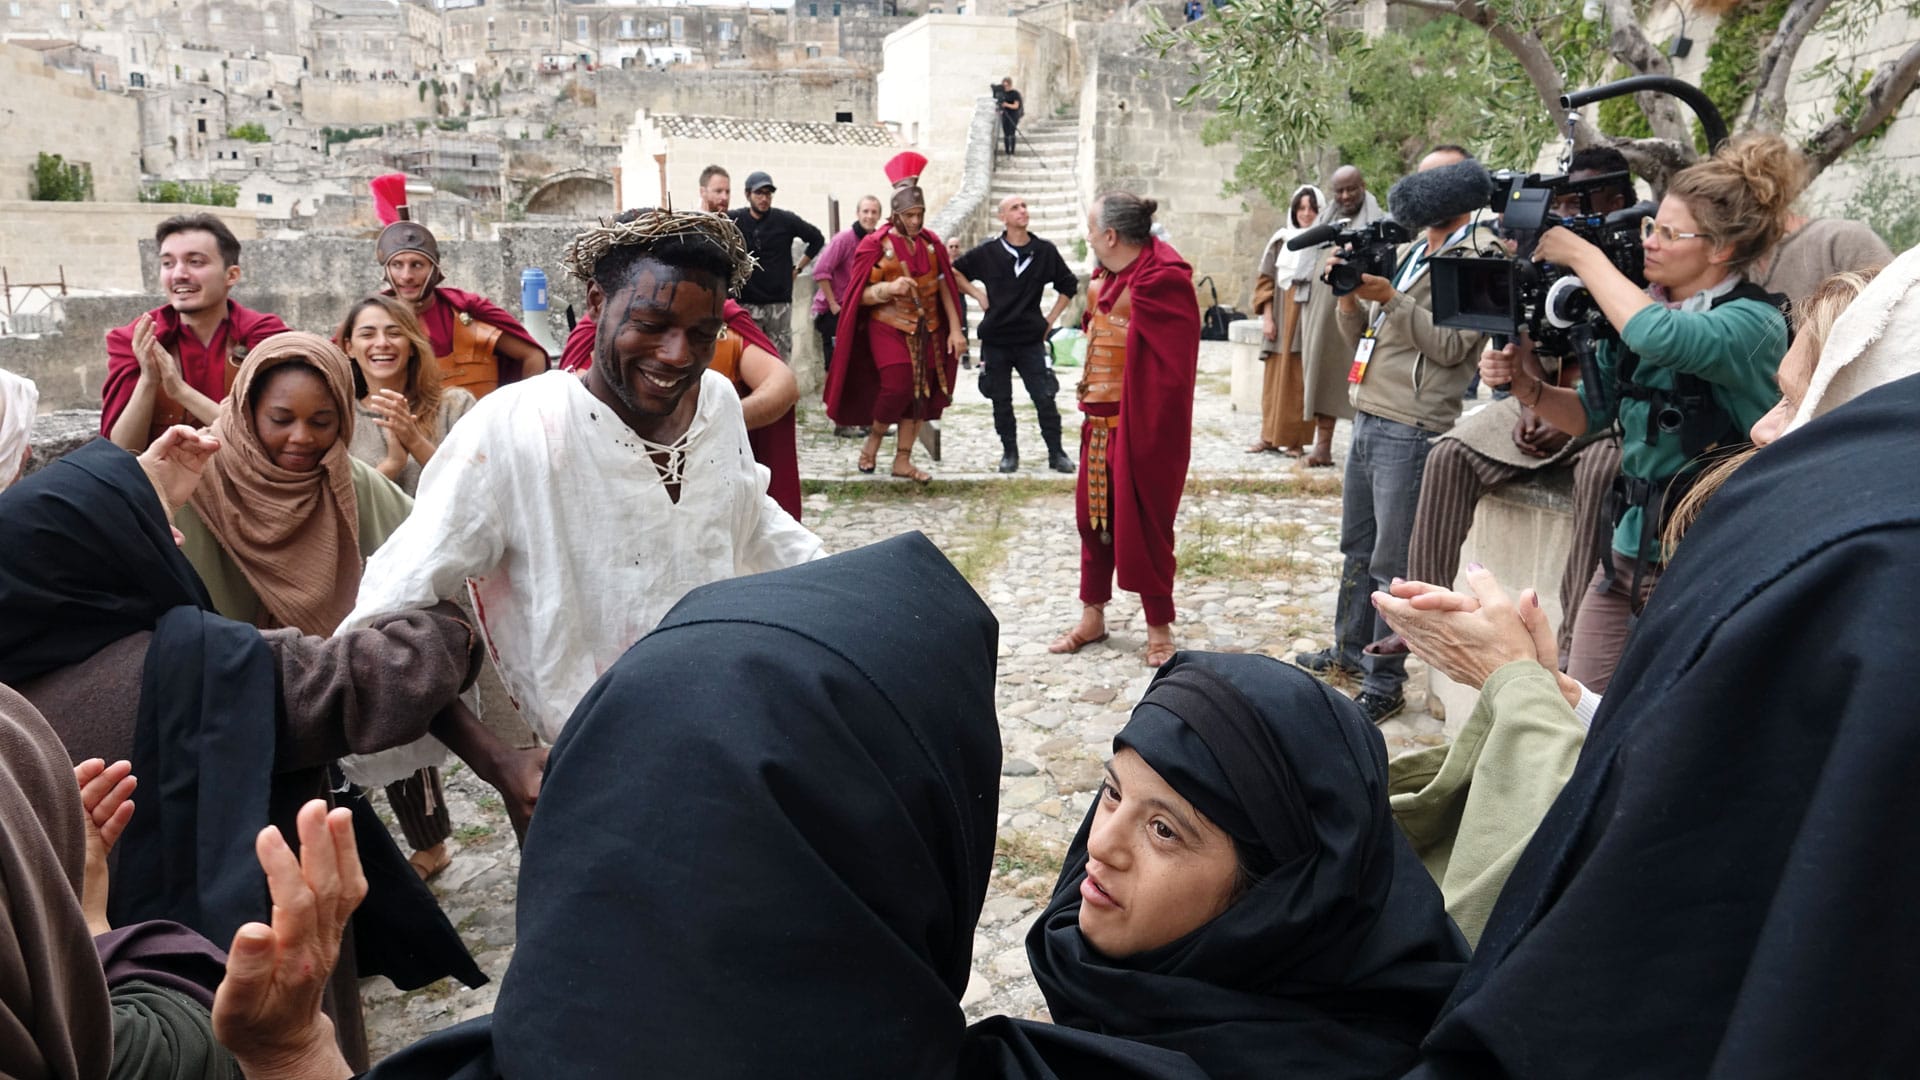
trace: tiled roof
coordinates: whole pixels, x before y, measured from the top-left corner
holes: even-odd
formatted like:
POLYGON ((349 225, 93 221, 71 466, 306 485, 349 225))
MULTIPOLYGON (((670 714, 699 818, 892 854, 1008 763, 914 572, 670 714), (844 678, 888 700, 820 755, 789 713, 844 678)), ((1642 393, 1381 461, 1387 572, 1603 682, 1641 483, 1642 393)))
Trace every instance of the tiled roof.
POLYGON ((707 140, 890 147, 898 144, 892 132, 882 126, 848 123, 774 121, 702 116, 670 115, 652 115, 651 119, 665 136, 707 140))

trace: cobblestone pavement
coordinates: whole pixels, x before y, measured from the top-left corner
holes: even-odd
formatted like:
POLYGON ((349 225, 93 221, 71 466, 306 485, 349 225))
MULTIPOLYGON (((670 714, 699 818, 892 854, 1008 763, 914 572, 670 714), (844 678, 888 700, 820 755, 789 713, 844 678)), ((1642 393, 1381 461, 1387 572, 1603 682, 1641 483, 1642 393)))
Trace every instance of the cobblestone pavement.
MULTIPOLYGON (((923 492, 904 482, 864 477, 852 470, 856 441, 836 438, 817 408, 802 416, 802 469, 810 484, 804 517, 833 551, 914 529, 927 533, 974 583, 1001 621, 997 703, 1004 750, 996 869, 975 940, 973 978, 963 1001, 970 1019, 998 1013, 1044 1017, 1044 1004, 1028 972, 1023 939, 1052 887, 1062 853, 1090 804, 1110 743, 1151 674, 1140 662, 1146 632, 1136 597, 1120 592, 1109 609, 1110 640, 1074 656, 1052 657, 1045 645, 1077 618, 1078 541, 1072 520, 1071 478, 1047 473, 1030 405, 1021 402, 1022 448, 1032 447, 1016 477, 995 474, 999 451, 986 404, 965 372, 962 398, 947 415, 943 464, 919 463, 938 478, 923 492)), ((1227 407, 1224 347, 1209 344, 1204 354, 1192 471, 1178 522, 1177 637, 1182 647, 1287 655, 1327 643, 1338 571, 1338 470, 1306 470, 1276 454, 1244 454, 1257 420, 1227 407)), ((474 992, 444 984, 401 995, 382 979, 363 984, 376 1055, 433 1030, 489 1011, 512 948, 516 850, 499 801, 470 772, 457 768, 447 780, 455 832, 453 865, 433 883, 450 915, 495 983, 474 992)), ((1441 722, 1418 710, 1423 673, 1415 661, 1409 712, 1382 725, 1390 754, 1442 742, 1441 722)))

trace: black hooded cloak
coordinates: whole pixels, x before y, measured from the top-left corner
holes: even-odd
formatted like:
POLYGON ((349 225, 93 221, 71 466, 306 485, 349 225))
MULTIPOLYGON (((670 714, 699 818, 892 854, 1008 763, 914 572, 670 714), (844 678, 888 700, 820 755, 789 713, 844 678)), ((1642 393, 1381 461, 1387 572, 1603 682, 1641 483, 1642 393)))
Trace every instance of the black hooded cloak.
POLYGON ((1086 874, 1088 836, 1098 802, 1075 837, 1051 902, 1028 936, 1028 957, 1056 1022, 1185 1052, 1216 1080, 1259 1077, 1378 1077, 1396 1074, 1414 1062, 1416 1048, 1466 963, 1467 946, 1444 911, 1442 897, 1392 820, 1387 801, 1387 762, 1382 737, 1350 701, 1298 669, 1263 656, 1181 652, 1163 666, 1114 745, 1132 747, 1171 786, 1234 838, 1244 863, 1265 874, 1223 914, 1175 943, 1116 962, 1092 950, 1079 930, 1080 885, 1086 874))
POLYGON ((967 1030, 960 1007, 994 847, 1000 746, 993 699, 997 622, 932 543, 915 533, 807 565, 696 588, 604 675, 573 714, 555 747, 522 858, 515 953, 493 1015, 438 1034, 384 1061, 372 1077, 832 1077, 836 1080, 909 1080, 963 1076, 1202 1078, 1182 1056, 1080 1032, 999 1018, 967 1030), (913 596, 912 605, 873 606, 874 595, 913 596))
POLYGON ((1912 927, 1912 898, 1920 893, 1913 829, 1920 815, 1912 652, 1920 636, 1920 458, 1920 375, 1877 389, 1784 438, 1740 469, 1689 531, 1639 622, 1574 772, 1505 884, 1469 970, 1426 1043, 1420 1077, 1487 1076, 1751 1078, 1908 1075, 1920 1057, 1920 1031, 1908 1015, 1920 991, 1920 935, 1912 927))

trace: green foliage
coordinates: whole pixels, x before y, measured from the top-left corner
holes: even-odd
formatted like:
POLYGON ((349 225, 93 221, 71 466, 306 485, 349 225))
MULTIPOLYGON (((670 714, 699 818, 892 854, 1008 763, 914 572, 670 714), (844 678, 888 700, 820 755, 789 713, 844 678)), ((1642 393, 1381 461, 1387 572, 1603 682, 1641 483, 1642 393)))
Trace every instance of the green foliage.
MULTIPOLYGON (((1597 105, 1597 127, 1604 134, 1633 138, 1650 138, 1653 134, 1650 122, 1632 94, 1608 99, 1597 105)), ((1608 73, 1606 81, 1616 81, 1633 74, 1625 65, 1616 63, 1608 73)))
POLYGON ((459 118, 442 119, 436 122, 436 126, 441 130, 452 131, 461 131, 467 129, 468 121, 465 117, 459 118))
POLYGON ((1835 216, 1864 222, 1874 229, 1894 252, 1903 252, 1920 243, 1920 177, 1907 175, 1882 159, 1865 166, 1857 184, 1832 212, 1835 216))
POLYGON ((139 196, 140 201, 158 203, 180 203, 226 207, 236 207, 239 191, 238 185, 223 183, 206 183, 171 181, 162 181, 143 188, 139 196))
MULTIPOLYGON (((1836 103, 1836 116, 1844 119, 1850 124, 1856 123, 1867 106, 1865 91, 1875 74, 1869 70, 1863 70, 1849 83, 1839 85, 1836 103)), ((1897 108, 1873 130, 1863 135, 1855 145, 1856 148, 1868 146, 1877 141, 1886 133, 1898 113, 1897 108)))
POLYGON ((424 102, 430 85, 427 80, 421 80, 417 87, 417 96, 419 101, 424 102))
POLYGON ((379 137, 384 133, 382 128, 377 126, 368 127, 333 128, 322 126, 321 133, 324 143, 328 147, 337 144, 350 142, 358 139, 379 137))
POLYGON ((93 188, 90 166, 80 163, 67 163, 61 155, 39 152, 34 166, 30 197, 34 201, 72 202, 91 201, 93 188))
MULTIPOLYGON (((1790 4, 1790 0, 1744 0, 1721 18, 1708 49, 1708 65, 1701 77, 1700 87, 1732 128, 1742 107, 1754 91, 1760 57, 1790 4)), ((1697 120, 1693 126, 1696 150, 1704 155, 1708 150, 1704 132, 1697 120)))
MULTIPOLYGON (((1193 81, 1179 104, 1209 109, 1203 140, 1236 143, 1242 155, 1229 188, 1253 187, 1277 202, 1303 177, 1318 174, 1329 150, 1360 166, 1378 186, 1407 171, 1425 148, 1439 141, 1461 142, 1491 162, 1529 164, 1541 142, 1554 136, 1555 122, 1512 54, 1496 43, 1483 28, 1446 15, 1366 41, 1332 23, 1346 5, 1329 0, 1246 0, 1209 11, 1207 18, 1173 29, 1157 19, 1145 40, 1164 57, 1187 60, 1193 81)), ((1605 52, 1601 29, 1580 19, 1573 0, 1489 0, 1502 27, 1536 36, 1572 86, 1597 76, 1605 52)))
POLYGON ((249 122, 229 128, 227 132, 227 137, 240 139, 252 143, 267 143, 271 141, 271 137, 265 129, 263 125, 258 122, 249 122))

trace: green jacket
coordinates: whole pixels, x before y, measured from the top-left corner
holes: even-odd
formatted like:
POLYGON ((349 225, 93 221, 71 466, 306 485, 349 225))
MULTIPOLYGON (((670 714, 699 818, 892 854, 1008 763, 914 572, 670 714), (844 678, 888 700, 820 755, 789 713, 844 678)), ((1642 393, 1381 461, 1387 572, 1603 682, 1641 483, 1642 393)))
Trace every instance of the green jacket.
POLYGON ((1401 829, 1441 889, 1445 906, 1470 944, 1476 947, 1493 906, 1521 853, 1573 771, 1588 732, 1562 697, 1553 674, 1534 661, 1517 661, 1498 668, 1486 682, 1470 718, 1450 745, 1405 754, 1389 765, 1390 806, 1401 829))
MULTIPOLYGON (((1786 322, 1778 309, 1757 299, 1734 299, 1702 312, 1682 312, 1657 304, 1643 308, 1626 323, 1618 342, 1601 342, 1597 364, 1610 386, 1617 378, 1626 349, 1639 357, 1633 381, 1650 390, 1674 390, 1677 374, 1693 374, 1708 383, 1713 399, 1738 428, 1741 436, 1780 399, 1775 374, 1788 345, 1786 322)), ((1590 432, 1619 421, 1622 431, 1622 474, 1653 481, 1675 475, 1687 462, 1678 432, 1655 432, 1652 444, 1645 438, 1655 415, 1652 403, 1612 393, 1606 408, 1596 402, 1595 388, 1582 385, 1590 432)), ((1633 557, 1641 534, 1642 511, 1631 507, 1614 530, 1613 549, 1622 556, 1633 557)), ((1640 558, 1659 562, 1658 522, 1647 531, 1640 558)))

